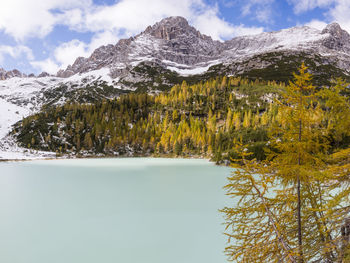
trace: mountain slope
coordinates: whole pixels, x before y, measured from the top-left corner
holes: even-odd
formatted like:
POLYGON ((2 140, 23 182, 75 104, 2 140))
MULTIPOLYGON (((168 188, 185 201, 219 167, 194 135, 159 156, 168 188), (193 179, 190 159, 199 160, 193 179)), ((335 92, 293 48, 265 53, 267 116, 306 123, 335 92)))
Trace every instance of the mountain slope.
POLYGON ((161 91, 168 90, 175 84, 181 84, 184 80, 190 84, 209 79, 213 77, 226 75, 243 76, 252 79, 274 80, 286 82, 292 77, 292 72, 296 70, 304 61, 314 75, 315 84, 320 85, 329 84, 331 77, 341 77, 349 80, 350 56, 350 35, 334 22, 321 31, 307 27, 296 27, 273 32, 262 33, 258 35, 237 37, 224 42, 215 41, 210 37, 202 34, 181 17, 170 17, 164 19, 137 35, 97 49, 88 58, 78 57, 73 64, 58 72, 56 76, 51 76, 45 72, 36 77, 32 75, 27 76, 17 70, 7 71, 0 69, 0 106, 3 113, 0 118, 0 150, 10 148, 7 143, 11 140, 4 136, 10 131, 12 125, 24 117, 37 112, 45 105, 59 105, 68 100, 92 103, 105 98, 113 98, 129 92, 146 92, 157 93, 161 91))
POLYGON ((272 97, 280 91, 282 86, 273 82, 267 83, 253 82, 239 78, 232 78, 222 77, 191 85, 184 84, 174 86, 169 93, 163 93, 153 96, 143 93, 138 94, 132 93, 122 96, 116 100, 107 100, 92 104, 67 103, 62 106, 46 108, 39 113, 24 119, 16 124, 12 134, 22 146, 34 149, 55 151, 59 154, 77 156, 119 156, 149 155, 154 154, 167 155, 194 154, 204 156, 210 156, 218 152, 223 152, 227 153, 232 149, 234 138, 243 137, 245 142, 250 142, 256 158, 262 158, 262 148, 265 144, 267 119, 272 115, 267 112, 272 97))
MULTIPOLYGON (((104 46, 96 49, 89 58, 78 58, 72 66, 58 72, 58 76, 64 77, 105 67, 109 69, 112 78, 127 79, 129 84, 144 81, 141 77, 135 78, 129 72, 141 62, 150 64, 157 67, 174 71, 183 76, 200 74, 206 72, 211 66, 221 64, 229 68, 222 74, 229 73, 235 75, 243 73, 252 69, 261 69, 271 64, 264 60, 251 62, 249 66, 239 67, 232 67, 231 64, 246 64, 254 57, 268 53, 278 53, 282 56, 298 54, 302 57, 306 53, 308 57, 317 56, 322 57, 322 64, 331 64, 346 75, 350 66, 350 35, 335 23, 328 25, 323 31, 307 27, 296 27, 275 32, 262 33, 258 35, 238 37, 224 42, 214 41, 208 36, 203 35, 194 28, 182 17, 170 17, 163 20, 134 37, 121 40, 115 45, 104 46)), ((300 59, 294 62, 301 63, 300 59)))

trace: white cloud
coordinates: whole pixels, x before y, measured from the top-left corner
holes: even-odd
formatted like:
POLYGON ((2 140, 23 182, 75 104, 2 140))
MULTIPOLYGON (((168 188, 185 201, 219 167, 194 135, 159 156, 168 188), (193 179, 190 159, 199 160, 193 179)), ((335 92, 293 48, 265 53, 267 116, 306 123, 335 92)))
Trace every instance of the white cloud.
POLYGON ((55 49, 54 54, 55 59, 61 67, 66 67, 70 64, 72 64, 77 57, 81 56, 85 57, 89 55, 89 53, 87 45, 83 42, 79 40, 75 39, 74 40, 61 44, 60 46, 55 49))
POLYGON ((306 24, 308 25, 312 25, 315 27, 319 27, 323 26, 328 23, 333 22, 338 22, 342 28, 350 32, 350 0, 289 0, 290 3, 294 5, 294 10, 297 14, 312 10, 316 8, 321 8, 326 9, 324 15, 325 16, 324 21, 318 20, 313 20, 306 24))
POLYGON ((13 58, 19 58, 23 56, 28 60, 32 60, 33 59, 33 55, 32 51, 29 47, 21 45, 16 46, 0 45, 0 63, 2 63, 6 55, 10 56, 13 58))
MULTIPOLYGON (((43 37, 50 33, 55 25, 60 22, 62 23, 62 19, 63 17, 67 18, 66 12, 75 8, 84 8, 91 5, 91 0, 13 0, 8 1, 2 1, 0 12, 0 29, 17 40, 23 40, 28 37, 43 37)), ((70 21, 64 20, 68 22, 70 21)))
MULTIPOLYGON (((72 31, 94 33, 89 43, 75 39, 62 44, 49 53, 47 59, 40 61, 31 61, 33 66, 52 73, 58 68, 64 68, 68 65, 73 63, 78 56, 89 56, 93 50, 102 45, 114 44, 120 39, 139 33, 149 25, 153 24, 168 16, 182 16, 186 18, 203 33, 220 40, 231 38, 234 36, 259 33, 263 31, 263 27, 247 27, 243 25, 234 25, 221 18, 217 5, 211 5, 202 0, 120 0, 111 5, 97 5, 91 0, 12 0, 3 2, 0 11, 0 31, 11 36, 21 44, 29 38, 45 38, 58 25, 65 25, 72 31)), ((252 2, 261 4, 273 2, 275 0, 249 0, 252 2)), ((257 19, 266 20, 270 14, 261 12, 257 19)))
POLYGON ((192 0, 192 4, 197 4, 201 9, 192 10, 192 6, 190 2, 186 0, 169 1, 149 0, 147 3, 139 0, 124 0, 111 7, 98 8, 91 13, 87 15, 86 19, 83 24, 73 26, 78 30, 96 31, 89 44, 76 39, 62 44, 55 49, 53 59, 38 62, 34 65, 45 67, 50 65, 50 69, 57 71, 56 68, 65 68, 73 63, 78 56, 87 57, 97 48, 103 45, 114 44, 122 37, 127 37, 133 34, 139 33, 149 25, 159 21, 164 17, 173 15, 184 14, 189 18, 191 23, 200 31, 205 34, 212 36, 213 39, 220 40, 234 37, 235 36, 262 33, 263 27, 246 27, 242 25, 235 26, 219 18, 219 11, 217 6, 210 8, 202 3, 201 0, 192 0), (147 5, 147 14, 145 14, 144 9, 147 5), (53 64, 55 60, 55 67, 53 64))
POLYGON ((103 45, 112 44, 116 44, 119 39, 118 34, 115 32, 108 30, 107 30, 95 34, 92 39, 89 45, 88 46, 88 52, 91 53, 97 48, 103 45))
MULTIPOLYGON (((95 5, 92 0, 12 0, 3 2, 0 11, 0 30, 13 37, 18 40, 24 40, 29 37, 44 37, 51 32, 56 25, 66 25, 71 29, 77 31, 94 32, 100 34, 105 31, 112 32, 126 32, 129 34, 137 34, 147 26, 153 24, 165 17, 180 15, 185 17, 191 21, 202 20, 209 15, 211 19, 217 22, 212 26, 209 22, 207 25, 214 38, 222 35, 224 31, 228 29, 231 31, 235 27, 219 17, 219 13, 216 6, 210 5, 201 0, 121 0, 112 5, 95 5)), ((249 0, 254 4, 265 5, 275 0, 249 0)), ((258 19, 265 20, 268 15, 265 9, 259 13, 258 19)))
POLYGON ((338 0, 335 6, 330 11, 329 9, 328 15, 331 21, 335 21, 339 23, 343 29, 347 30, 350 34, 350 2, 347 0, 338 0))
POLYGON ((264 30, 264 28, 262 27, 247 27, 242 24, 236 27, 235 28, 236 36, 253 35, 255 35, 263 32, 264 30))
POLYGON ((275 1, 276 0, 245 0, 244 3, 241 8, 242 14, 242 16, 248 16, 248 15, 254 19, 255 19, 260 22, 267 23, 273 23, 273 5, 275 1))
POLYGON ((194 26, 202 33, 211 36, 213 39, 218 40, 227 39, 231 38, 235 36, 248 35, 257 34, 263 32, 263 27, 246 27, 242 25, 235 26, 219 18, 217 14, 219 9, 213 9, 207 11, 194 19, 193 22, 194 26))
POLYGON ((311 10, 312 10, 318 7, 321 8, 329 7, 331 5, 338 0, 289 0, 288 2, 294 5, 294 11, 297 15, 298 14, 311 10))
POLYGON ((267 23, 272 22, 272 17, 271 19, 272 13, 271 8, 264 8, 266 9, 257 10, 256 13, 256 18, 258 21, 267 23))
POLYGON ((43 71, 47 72, 51 74, 56 74, 57 72, 60 68, 58 64, 51 59, 49 57, 48 59, 41 61, 34 61, 30 62, 31 65, 36 69, 37 69, 42 72, 43 71))
MULTIPOLYGON (((74 26, 81 30, 98 31, 112 30, 120 33, 125 29, 128 35, 137 34, 148 26, 153 24, 168 16, 182 16, 186 18, 203 33, 211 36, 215 39, 223 39, 232 37, 241 33, 243 26, 235 26, 220 18, 218 7, 205 4, 203 0, 150 0, 146 1, 142 0, 122 0, 112 6, 104 7, 97 7, 86 14, 86 17, 82 24, 74 26)), ((261 28, 252 27, 250 31, 248 27, 246 33, 253 33, 260 32, 261 28)), ((123 37, 119 33, 119 38, 123 37)))
POLYGON ((181 15, 190 19, 197 15, 197 10, 200 12, 212 8, 204 4, 203 0, 170 0, 166 1, 162 0, 150 0, 146 1, 142 0, 121 0, 115 4, 107 7, 105 6, 96 8, 86 15, 85 27, 92 31, 98 31, 113 28, 125 28, 130 32, 137 33, 148 25, 153 24, 163 18, 168 16, 181 15))
MULTIPOLYGON (((124 37, 139 33, 149 25, 153 24, 168 16, 182 16, 186 18, 199 30, 203 33, 211 36, 215 39, 224 39, 243 34, 243 33, 254 34, 263 30, 261 27, 246 27, 242 25, 237 26, 229 23, 221 18, 217 5, 212 6, 207 4, 202 0, 150 0, 146 1, 142 0, 122 0, 111 6, 96 7, 92 9, 87 13, 84 21, 79 25, 76 24, 75 27, 80 30, 86 30, 96 32, 104 32, 101 35, 109 36, 111 32, 118 33, 118 38, 124 37)), ((257 1, 271 2, 275 0, 253 0, 257 1)))
POLYGON ((41 71, 45 71, 51 74, 55 74, 60 69, 65 68, 73 63, 77 57, 83 56, 85 57, 90 55, 88 45, 81 41, 76 39, 75 39, 68 42, 64 43, 59 46, 54 50, 52 58, 50 58, 40 61, 35 61, 31 62, 32 66, 41 71))
POLYGON ((327 25, 327 23, 326 22, 315 19, 312 20, 304 25, 321 30, 325 28, 327 25))
POLYGON ((35 61, 31 62, 32 66, 41 71, 45 71, 51 74, 55 74, 60 69, 66 68, 68 65, 72 65, 77 57, 87 57, 97 48, 103 45, 110 43, 115 44, 118 40, 117 36, 112 32, 106 31, 99 33, 95 34, 90 43, 87 44, 77 39, 72 40, 64 43, 57 47, 54 51, 52 57, 41 61, 35 61))

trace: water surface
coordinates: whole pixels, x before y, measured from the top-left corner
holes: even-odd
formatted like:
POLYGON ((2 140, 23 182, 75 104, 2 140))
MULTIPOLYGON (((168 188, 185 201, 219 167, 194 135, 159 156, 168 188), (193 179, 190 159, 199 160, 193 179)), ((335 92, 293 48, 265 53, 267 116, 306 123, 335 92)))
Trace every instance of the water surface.
POLYGON ((228 203, 222 188, 230 172, 229 168, 216 166, 205 160, 132 158, 128 159, 90 159, 39 161, 12 163, 0 163, 0 262, 7 263, 159 263, 218 263, 226 261, 223 252, 226 240, 222 233, 224 229, 222 215, 217 211, 228 203))

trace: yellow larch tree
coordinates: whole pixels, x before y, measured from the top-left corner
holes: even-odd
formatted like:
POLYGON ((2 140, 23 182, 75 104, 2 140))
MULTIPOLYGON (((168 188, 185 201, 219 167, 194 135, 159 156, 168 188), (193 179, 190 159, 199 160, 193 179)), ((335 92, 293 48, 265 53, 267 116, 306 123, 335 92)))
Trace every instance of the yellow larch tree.
MULTIPOLYGON (((238 262, 335 262, 342 256, 339 231, 342 223, 350 211, 349 165, 345 160, 350 160, 349 150, 342 150, 330 156, 331 143, 330 134, 337 134, 330 126, 336 123, 335 119, 340 120, 341 113, 350 109, 348 101, 342 99, 338 88, 330 87, 325 94, 319 92, 311 83, 312 76, 303 64, 298 74, 294 74, 294 81, 287 86, 281 96, 276 102, 278 106, 278 115, 269 131, 269 149, 266 153, 268 157, 266 161, 258 162, 254 159, 248 160, 247 146, 236 152, 240 158, 234 161, 236 169, 229 178, 229 182, 226 186, 228 196, 234 197, 235 206, 221 210, 225 213, 227 229, 226 233, 231 240, 230 245, 225 249, 229 259, 238 262), (332 104, 327 98, 333 98, 332 104)), ((342 125, 349 123, 349 117, 343 115, 342 125)), ((342 136, 347 132, 343 129, 342 136)))

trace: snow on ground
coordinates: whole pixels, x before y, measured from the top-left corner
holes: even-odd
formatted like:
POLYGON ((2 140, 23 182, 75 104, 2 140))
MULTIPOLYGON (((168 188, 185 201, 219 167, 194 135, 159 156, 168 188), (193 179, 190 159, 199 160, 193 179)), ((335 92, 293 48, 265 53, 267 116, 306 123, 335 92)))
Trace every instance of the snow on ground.
POLYGON ((97 80, 104 81, 109 85, 113 85, 113 80, 110 76, 110 69, 108 68, 102 68, 98 70, 95 70, 79 74, 72 75, 71 77, 65 79, 61 79, 62 83, 67 84, 71 83, 78 84, 85 84, 87 80, 88 82, 92 82, 97 80))
POLYGON ((133 61, 129 64, 134 67, 135 67, 141 63, 141 62, 150 61, 154 61, 154 58, 153 58, 149 56, 144 56, 142 57, 133 57, 133 61))
POLYGON ((52 152, 48 152, 31 150, 26 149, 18 146, 14 139, 10 136, 7 136, 0 139, 0 159, 7 160, 21 160, 38 159, 51 158, 55 158, 56 154, 52 152))
POLYGON ((216 60, 205 63, 205 65, 201 64, 190 66, 183 64, 179 64, 171 61, 165 60, 161 61, 169 66, 167 66, 167 69, 174 71, 183 76, 188 76, 192 75, 201 74, 205 73, 211 66, 221 63, 219 60, 216 60))
MULTIPOLYGON (((8 134, 12 129, 13 125, 22 119, 39 111, 44 102, 43 93, 45 91, 64 84, 69 86, 73 89, 72 84, 78 84, 77 89, 81 85, 85 85, 97 81, 104 81, 109 85, 114 85, 113 80, 109 75, 109 68, 102 68, 102 69, 74 75, 68 78, 49 77, 37 78, 20 78, 16 77, 0 81, 0 159, 28 159, 53 157, 55 153, 38 152, 25 149, 17 146, 13 139, 8 134)), ((65 99, 63 96, 58 103, 64 103, 65 99)))
POLYGON ((269 34, 273 34, 276 39, 276 46, 279 45, 283 46, 286 48, 292 49, 294 47, 298 47, 298 46, 306 43, 315 42, 319 41, 327 37, 329 37, 329 34, 321 34, 320 30, 305 26, 303 27, 295 27, 287 29, 285 29, 275 32, 269 34))
POLYGON ((19 106, 18 106, 3 99, 0 99, 0 113, 1 111, 0 118, 0 138, 4 138, 11 129, 11 126, 15 123, 19 121, 24 117, 30 115, 31 111, 27 108, 19 106))
MULTIPOLYGON (((110 78, 110 68, 103 68, 101 69, 80 74, 76 74, 68 78, 62 78, 49 76, 40 78, 20 78, 16 77, 0 81, 0 159, 31 159, 35 157, 52 156, 54 153, 35 152, 31 152, 26 149, 17 146, 12 138, 7 134, 12 130, 12 126, 23 118, 38 112, 44 103, 47 103, 43 95, 45 91, 52 89, 61 85, 65 85, 72 89, 77 89, 90 83, 97 81, 102 81, 116 88, 121 88, 115 85, 119 80, 110 78)), ((169 61, 162 61, 167 64, 169 69, 177 72, 182 75, 186 75, 201 74, 208 70, 210 66, 220 63, 218 61, 213 61, 206 64, 199 64, 195 66, 191 66, 179 64, 169 61)), ((157 43, 153 43, 147 38, 138 38, 139 48, 146 50, 157 48, 157 43)), ((151 60, 151 57, 134 57, 134 64, 136 65, 142 61, 151 60)), ((55 103, 63 104, 67 99, 63 96, 55 103)), ((130 54, 131 57, 136 54, 130 54)))
POLYGON ((273 32, 266 32, 256 35, 243 36, 235 38, 231 40, 232 48, 224 52, 228 57, 239 59, 245 59, 250 56, 278 50, 299 50, 307 48, 320 48, 320 41, 329 37, 329 33, 322 34, 320 30, 304 26, 302 27, 295 27, 273 32))
MULTIPOLYGON (((39 110, 41 105, 40 102, 42 91, 50 86, 46 81, 52 81, 42 79, 38 80, 33 78, 13 78, 4 81, 0 81, 0 155, 0 159, 28 159, 52 157, 52 154, 41 152, 30 152, 23 148, 17 146, 13 139, 7 135, 12 129, 12 125, 24 118, 34 113, 39 110)), ((56 83, 56 79, 52 82, 56 83)))
POLYGON ((196 74, 201 74, 205 72, 209 69, 210 66, 200 67, 189 69, 181 69, 176 67, 168 66, 167 69, 174 71, 178 73, 183 76, 195 75, 196 74))
POLYGON ((6 135, 12 130, 12 126, 23 118, 28 116, 39 110, 41 105, 40 101, 42 101, 42 91, 58 83, 58 78, 52 78, 48 77, 44 78, 15 78, 11 78, 7 80, 0 81, 0 155, 0 159, 28 159, 30 155, 32 158, 35 154, 27 153, 25 149, 19 147, 14 143, 13 139, 6 135))

